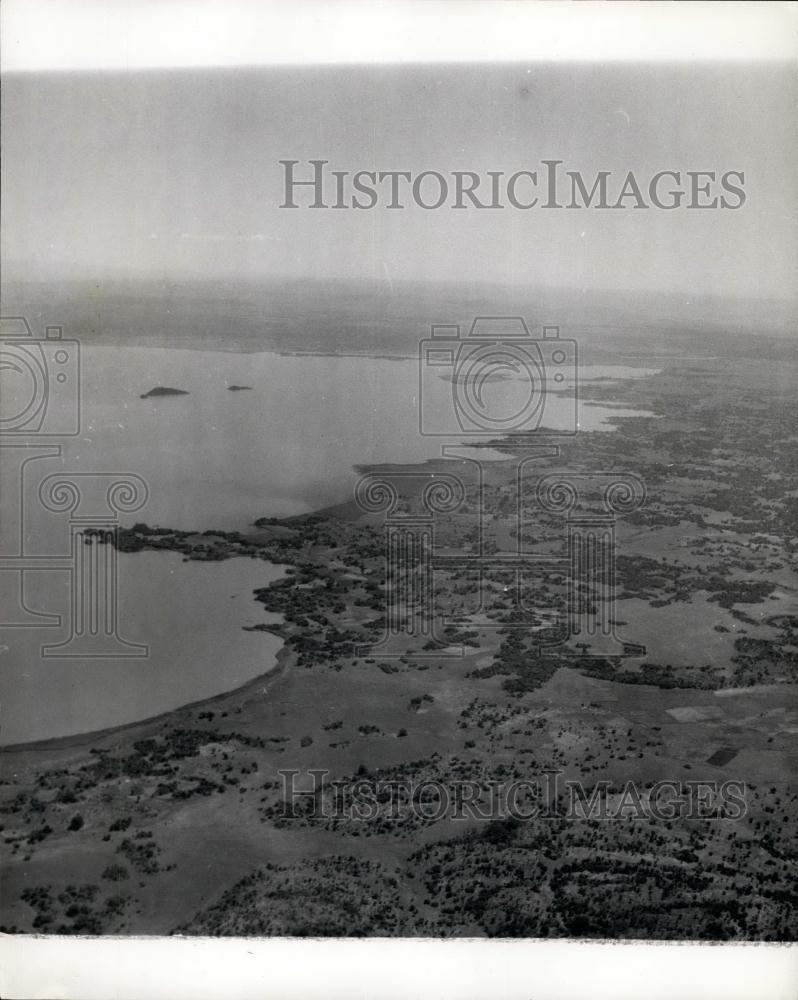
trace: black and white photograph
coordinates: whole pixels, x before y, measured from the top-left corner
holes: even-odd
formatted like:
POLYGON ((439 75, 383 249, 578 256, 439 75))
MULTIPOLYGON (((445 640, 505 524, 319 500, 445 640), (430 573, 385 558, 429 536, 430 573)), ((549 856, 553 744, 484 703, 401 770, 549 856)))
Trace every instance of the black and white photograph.
POLYGON ((224 956, 286 946, 278 978, 246 991, 226 958, 227 996, 599 998, 789 998, 798 989, 798 548, 798 15, 794 4, 298 3, 6 0, 2 13, 2 320, 0 324, 0 935, 5 997, 207 996, 224 956), (152 947, 210 967, 187 992, 133 985, 152 947), (681 962, 717 967, 678 989, 650 971, 681 962), (93 946, 117 957, 78 984, 66 969, 93 946), (545 970, 540 983, 486 971, 501 954, 545 970), (310 981, 313 954, 346 956, 346 971, 310 981), (351 965, 379 962, 377 946, 398 957, 358 985, 351 965), (484 978, 435 978, 436 954, 484 978), (589 985, 607 957, 619 968, 613 989, 589 985))

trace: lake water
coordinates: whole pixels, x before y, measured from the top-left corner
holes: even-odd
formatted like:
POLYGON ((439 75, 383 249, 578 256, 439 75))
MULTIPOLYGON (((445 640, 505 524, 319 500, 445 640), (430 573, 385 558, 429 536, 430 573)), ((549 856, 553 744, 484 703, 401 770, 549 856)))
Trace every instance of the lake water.
MULTIPOLYGON (((0 607, 15 606, 19 572, 3 568, 3 556, 65 556, 70 549, 67 518, 44 509, 38 497, 39 484, 50 473, 133 473, 147 482, 147 505, 121 520, 188 529, 241 529, 260 516, 287 516, 351 498, 359 464, 420 461, 440 454, 442 439, 419 434, 418 361, 363 357, 289 356, 88 345, 81 352, 81 424, 78 436, 46 439, 61 450, 57 457, 42 452, 20 472, 22 458, 34 458, 36 450, 0 447, 0 607), (182 389, 187 395, 139 398, 156 385, 182 389), (230 392, 230 384, 252 388, 230 392)), ((0 643, 0 743, 76 733, 133 721, 234 687, 268 670, 280 643, 268 633, 243 631, 242 625, 267 619, 251 593, 281 572, 266 562, 238 559, 220 563, 184 563, 176 553, 141 553, 119 556, 120 629, 129 640, 150 643, 146 660, 74 660, 39 657, 39 645, 62 640, 66 628, 3 628, 0 643)), ((67 571, 25 571, 25 602, 28 608, 66 616, 69 578, 67 571)), ((582 430, 609 429, 617 408, 592 406, 582 408, 578 421, 582 430)), ((582 379, 642 377, 646 370, 598 365, 580 372, 582 379)), ((557 428, 567 420, 568 400, 552 394, 546 399, 545 424, 557 428)), ((439 410, 428 413, 435 427, 446 427, 447 390, 440 397, 439 410)), ((3 379, 3 411, 13 410, 15 382, 3 379)))
POLYGON ((150 647, 145 658, 83 659, 41 658, 40 645, 61 642, 68 637, 68 574, 26 573, 27 605, 63 615, 63 628, 4 628, 0 647, 1 741, 5 744, 90 731, 143 719, 196 700, 230 690, 271 669, 282 641, 271 633, 244 630, 243 626, 278 620, 253 599, 253 591, 282 575, 282 568, 261 560, 238 558, 219 563, 186 561, 176 552, 144 552, 119 556, 119 633, 124 640, 150 647))

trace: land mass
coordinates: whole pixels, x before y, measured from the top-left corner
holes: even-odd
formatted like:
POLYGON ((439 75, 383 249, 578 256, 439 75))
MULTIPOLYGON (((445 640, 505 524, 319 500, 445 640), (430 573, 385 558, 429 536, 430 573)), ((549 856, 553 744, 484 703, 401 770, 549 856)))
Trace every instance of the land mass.
MULTIPOLYGON (((592 384, 585 395, 648 410, 654 417, 616 417, 614 433, 583 434, 527 468, 520 484, 512 439, 490 442, 507 460, 487 463, 481 482, 470 463, 443 459, 415 467, 369 469, 376 474, 401 472, 396 511, 417 515, 421 484, 448 474, 463 484, 461 502, 435 517, 435 635, 413 627, 390 631, 417 565, 409 558, 400 580, 386 575, 384 514, 351 503, 293 519, 260 518, 247 532, 186 532, 134 523, 115 537, 120 552, 165 548, 202 561, 242 556, 285 564, 288 572, 253 596, 281 622, 256 626, 284 638, 277 671, 231 692, 120 730, 7 749, 2 753, 3 927, 15 932, 568 937, 794 941, 798 900, 792 875, 798 851, 796 774, 798 722, 798 402, 794 395, 796 364, 770 360, 761 340, 743 356, 670 360, 651 378, 592 384), (563 515, 535 504, 542 476, 603 475, 607 469, 632 471, 646 483, 646 503, 618 519, 613 615, 617 632, 631 642, 608 652, 594 642, 563 641, 562 623, 574 591, 563 515), (647 798, 662 781, 681 789, 710 788, 703 810, 651 816, 647 798), (564 785, 572 780, 609 809, 612 818, 569 816, 564 785), (342 784, 350 809, 337 809, 332 786, 292 796, 285 774, 295 772, 299 789, 311 791, 313 769, 342 784), (491 809, 492 790, 511 781, 524 785, 519 816, 491 809), (535 571, 519 578, 498 559, 478 576, 472 560, 520 550, 535 571), (562 784, 549 814, 538 810, 541 776, 556 773, 562 784), (450 807, 464 786, 484 809, 460 815, 450 807), (739 786, 743 809, 729 810, 728 783, 739 786)), ((589 585, 578 598, 595 606, 608 596, 589 585)), ((683 341, 666 350, 689 353, 683 341)))
POLYGON ((187 391, 175 388, 169 387, 156 386, 147 392, 141 395, 140 398, 144 399, 152 397, 169 396, 186 395, 190 394, 187 391))

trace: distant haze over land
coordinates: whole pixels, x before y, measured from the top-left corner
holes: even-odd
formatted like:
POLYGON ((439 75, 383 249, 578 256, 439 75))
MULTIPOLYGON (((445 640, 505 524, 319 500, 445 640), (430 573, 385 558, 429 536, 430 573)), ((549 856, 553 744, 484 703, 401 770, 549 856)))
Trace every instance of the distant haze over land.
POLYGON ((429 335, 431 323, 461 324, 463 336, 476 315, 521 315, 535 337, 544 324, 561 325, 564 335, 578 337, 582 346, 596 353, 611 352, 617 343, 656 352, 658 342, 672 354, 674 339, 684 338, 691 354, 711 354, 719 350, 756 351, 762 336, 789 337, 796 332, 796 306, 788 300, 764 302, 753 299, 616 291, 598 292, 567 289, 510 288, 506 286, 338 281, 255 279, 234 281, 202 279, 167 282, 109 279, 92 281, 3 282, 4 313, 25 315, 38 336, 47 325, 63 325, 64 335, 88 342, 212 350, 417 355, 419 339, 429 335))

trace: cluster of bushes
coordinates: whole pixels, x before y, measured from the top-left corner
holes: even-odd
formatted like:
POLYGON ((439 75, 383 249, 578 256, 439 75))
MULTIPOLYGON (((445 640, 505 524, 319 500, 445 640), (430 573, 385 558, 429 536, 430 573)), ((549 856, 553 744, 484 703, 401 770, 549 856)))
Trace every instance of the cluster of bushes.
POLYGON ((24 888, 20 898, 35 910, 36 914, 32 922, 33 929, 41 932, 64 934, 82 934, 99 935, 105 931, 108 921, 121 915, 129 903, 128 897, 117 894, 107 897, 102 906, 96 906, 100 887, 91 883, 79 886, 69 885, 54 898, 52 887, 47 885, 24 888))

